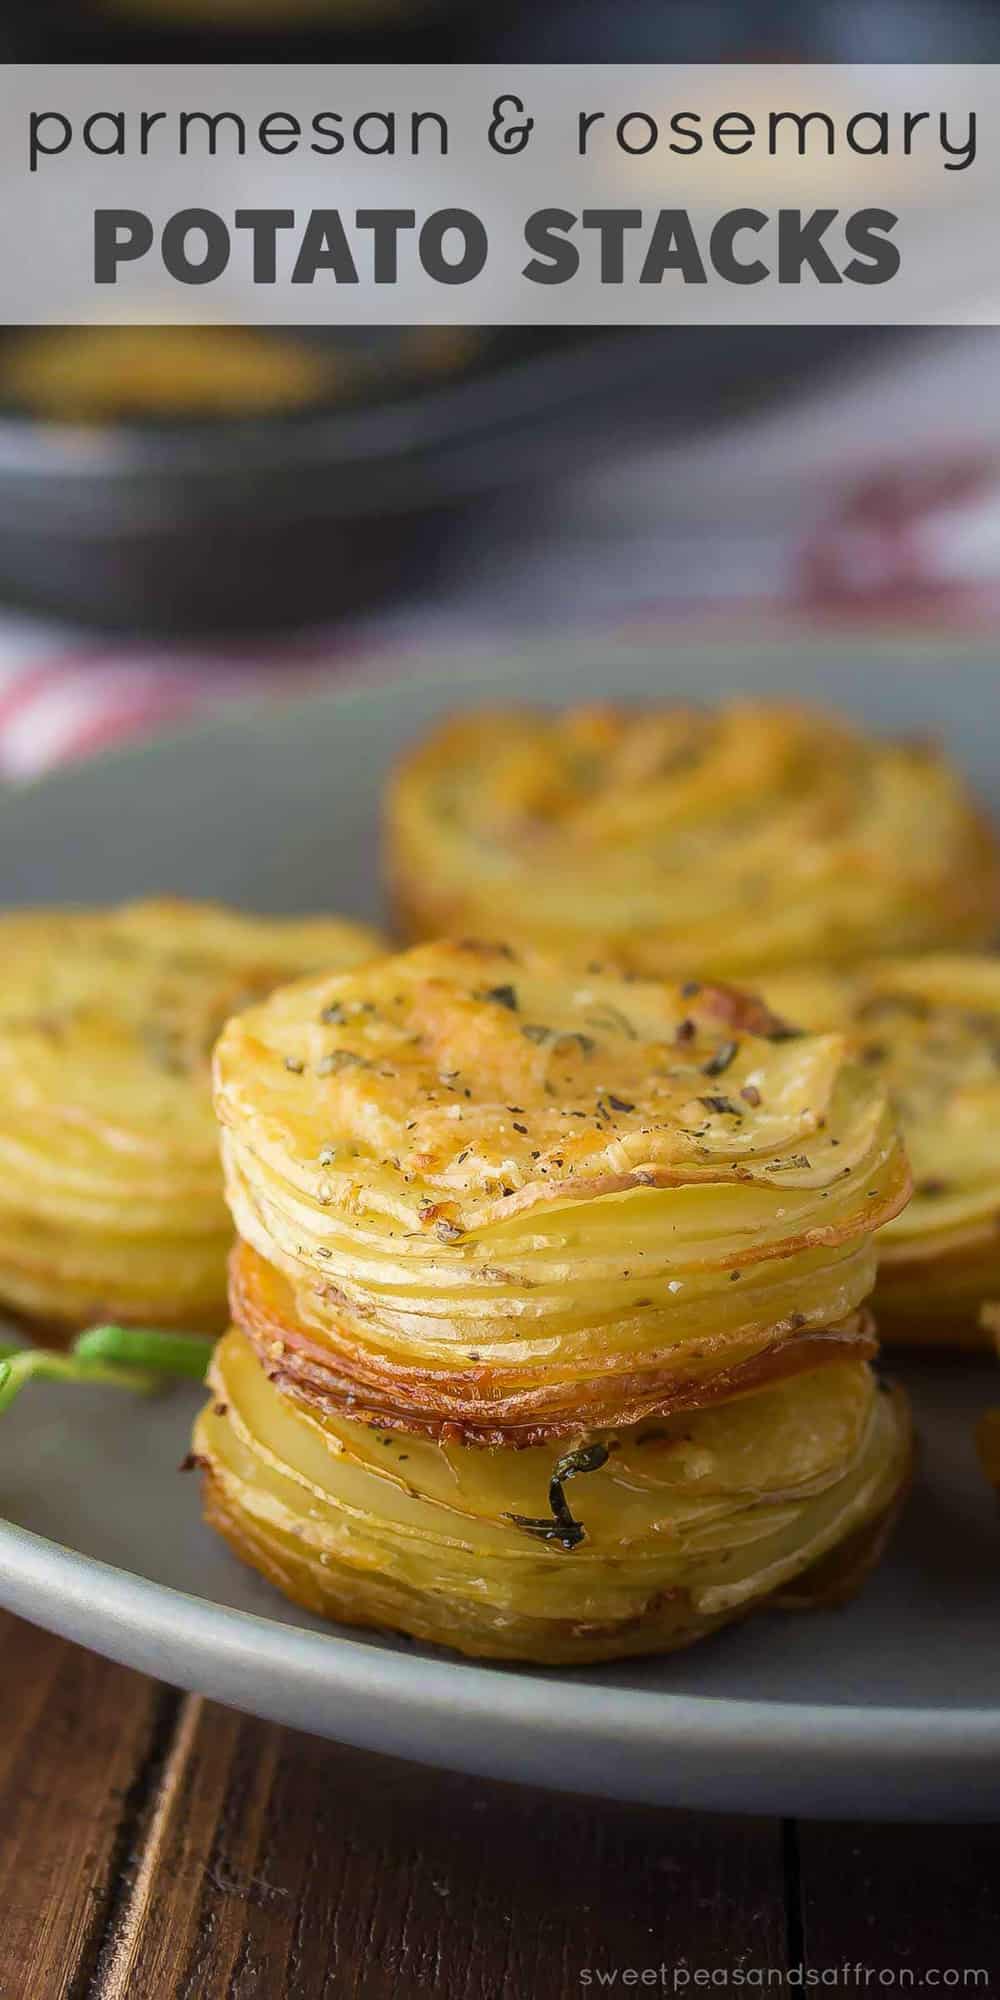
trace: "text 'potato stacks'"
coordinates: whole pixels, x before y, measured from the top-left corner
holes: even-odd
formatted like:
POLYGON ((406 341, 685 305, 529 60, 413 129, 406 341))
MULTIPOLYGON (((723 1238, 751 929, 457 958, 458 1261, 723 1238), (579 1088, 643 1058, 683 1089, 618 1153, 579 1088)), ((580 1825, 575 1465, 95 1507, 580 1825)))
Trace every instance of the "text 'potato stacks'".
POLYGON ((349 966, 370 957, 380 946, 367 928, 331 918, 279 920, 248 917, 222 908, 163 899, 106 910, 48 909, 5 915, 0 921, 4 973, 0 1023, 0 1303, 51 1326, 78 1326, 100 1317, 217 1329, 226 1319, 226 1256, 232 1232, 224 1200, 210 1085, 211 1047, 224 1020, 282 980, 320 964, 349 966))
POLYGON ((215 1077, 228 1196, 240 1240, 233 1257, 231 1301, 235 1330, 217 1350, 214 1403, 199 1422, 194 1451, 207 1472, 207 1511, 234 1545, 298 1600, 341 1619, 385 1624, 474 1653, 555 1661, 608 1657, 683 1643, 801 1578, 804 1596, 836 1588, 871 1554, 906 1475, 909 1447, 905 1411, 877 1389, 867 1364, 875 1343, 865 1304, 874 1278, 873 1232, 906 1201, 909 1175, 880 1080, 849 1058, 844 1036, 789 1033, 763 1005, 725 988, 571 973, 534 953, 468 941, 424 946, 344 975, 298 981, 230 1021, 216 1046, 215 1077))
POLYGON ((500 935, 554 951, 578 966, 600 960, 656 978, 694 970, 715 977, 746 977, 763 968, 806 962, 847 963, 876 954, 989 943, 1000 923, 1000 872, 995 838, 957 773, 934 747, 869 738, 845 721, 791 705, 734 701, 718 709, 591 707, 551 714, 526 710, 469 713, 448 720, 402 760, 388 794, 386 834, 389 887, 407 935, 500 935))
POLYGON ((910 960, 878 962, 854 974, 788 973, 766 981, 767 999, 789 1019, 815 1030, 842 1029, 851 1039, 857 1058, 883 1079, 901 1125, 913 1172, 914 1196, 904 1213, 889 1222, 879 1239, 879 1270, 875 1302, 880 1332, 890 1339, 964 1346, 989 1344, 991 1336, 980 1317, 983 1306, 1000 1298, 1000 961, 996 957, 936 955, 910 960))

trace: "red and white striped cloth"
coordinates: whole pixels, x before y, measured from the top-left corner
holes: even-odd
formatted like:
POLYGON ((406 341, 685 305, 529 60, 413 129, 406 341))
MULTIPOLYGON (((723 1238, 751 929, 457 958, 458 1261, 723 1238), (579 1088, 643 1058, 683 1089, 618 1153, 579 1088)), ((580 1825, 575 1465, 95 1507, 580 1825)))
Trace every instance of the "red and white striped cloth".
POLYGON ((0 620, 0 775, 17 780, 96 752, 121 740, 179 726, 232 700, 302 688, 344 664, 351 651, 336 634, 258 651, 234 651, 94 639, 45 627, 27 619, 0 620))
POLYGON ((878 361, 811 386, 711 437, 675 447, 659 445, 565 485, 475 512, 453 558, 453 586, 434 599, 330 629, 254 646, 181 646, 100 640, 25 618, 0 616, 0 776, 19 780, 122 740, 184 723, 241 697, 290 694, 329 677, 388 672, 438 647, 505 645, 528 629, 596 630, 710 621, 745 633, 749 620, 811 619, 991 627, 1000 623, 1000 334, 988 329, 908 338, 899 352, 880 350, 878 361))

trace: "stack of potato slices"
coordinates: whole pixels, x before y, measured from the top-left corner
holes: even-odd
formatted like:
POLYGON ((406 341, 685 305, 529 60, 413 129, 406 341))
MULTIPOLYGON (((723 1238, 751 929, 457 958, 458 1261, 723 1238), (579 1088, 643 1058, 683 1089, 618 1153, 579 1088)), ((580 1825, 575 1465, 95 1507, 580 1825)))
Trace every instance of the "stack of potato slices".
POLYGON ((785 1014, 815 1030, 840 1029, 849 1035, 857 1058, 884 1080, 899 1120, 912 1166, 915 1195, 904 1213, 889 1223, 879 1241, 879 1270, 875 1302, 880 1333, 892 1340, 964 1347, 988 1344, 992 1314, 984 1322, 981 1309, 1000 1299, 1000 963, 988 956, 931 955, 913 960, 880 961, 852 974, 789 973, 767 981, 767 998, 785 1014))
POLYGON ((226 1320, 226 1261, 232 1229, 224 1202, 210 1087, 210 1051, 223 1020, 282 980, 320 964, 354 966, 378 950, 376 935, 363 926, 327 918, 280 920, 247 917, 219 907, 159 899, 111 910, 41 910, 5 915, 0 922, 4 975, 0 1022, 0 1303, 54 1331, 102 1317, 217 1330, 226 1320))
POLYGON ((406 936, 472 933, 534 944, 583 967, 597 959, 654 978, 699 974, 748 980, 771 968, 797 964, 846 964, 877 954, 989 944, 1000 923, 1000 873, 995 836, 956 770, 934 746, 878 740, 839 718, 786 703, 739 700, 713 710, 679 706, 487 711, 452 716, 402 759, 386 797, 387 861, 392 895, 406 936))
POLYGON ((875 1344, 866 1305, 876 1271, 873 1235, 905 1202, 909 1177, 879 1075, 852 1058, 842 1033, 792 1034, 762 1004, 715 985, 653 983, 563 969, 534 953, 470 941, 425 946, 353 972, 296 982, 229 1021, 216 1050, 216 1092, 228 1196, 238 1235, 230 1289, 234 1329, 220 1342, 193 1449, 205 1472, 207 1513, 239 1552, 310 1609, 353 1623, 385 1625, 474 1654, 555 1662, 606 1658, 680 1645, 767 1600, 824 1598, 846 1586, 873 1556, 907 1474, 910 1435, 902 1403, 879 1389, 868 1365, 875 1344))

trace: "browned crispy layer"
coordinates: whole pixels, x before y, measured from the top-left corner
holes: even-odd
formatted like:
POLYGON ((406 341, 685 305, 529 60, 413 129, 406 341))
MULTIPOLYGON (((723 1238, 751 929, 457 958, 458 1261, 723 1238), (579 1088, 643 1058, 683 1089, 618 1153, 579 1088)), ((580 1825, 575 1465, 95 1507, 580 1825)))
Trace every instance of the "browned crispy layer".
POLYGON ((660 1369, 615 1373, 568 1384, 512 1380, 509 1371, 482 1366, 453 1371, 406 1368, 352 1338, 333 1318, 320 1338, 297 1319, 292 1291, 286 1280, 246 1244, 237 1242, 230 1264, 230 1304, 234 1323, 249 1337, 272 1382, 320 1409, 340 1408, 356 1419, 435 1438, 455 1438, 471 1444, 527 1447, 589 1429, 629 1427, 655 1416, 703 1406, 845 1357, 869 1359, 877 1348, 871 1316, 862 1310, 835 1326, 802 1331, 792 1318, 773 1329, 767 1349, 734 1363, 727 1360, 729 1339, 707 1337, 691 1343, 687 1378, 672 1353, 660 1369), (719 1365, 704 1371, 714 1349, 719 1365))

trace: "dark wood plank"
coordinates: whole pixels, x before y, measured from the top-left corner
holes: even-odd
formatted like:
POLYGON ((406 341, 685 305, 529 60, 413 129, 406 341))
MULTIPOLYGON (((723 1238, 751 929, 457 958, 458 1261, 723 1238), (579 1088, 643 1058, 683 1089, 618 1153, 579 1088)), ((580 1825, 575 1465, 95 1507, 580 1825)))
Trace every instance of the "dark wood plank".
POLYGON ((601 1969, 671 1965, 783 1965, 785 1930, 780 1827, 775 1823, 727 1820, 598 1804, 442 1774, 328 1745, 190 1699, 164 1770, 144 1855, 109 1929, 94 1991, 100 2000, 206 2000, 402 2000, 436 1991, 452 2000, 550 2000, 586 1992, 581 1973, 601 1969))
POLYGON ((153 1683, 0 1612, 0 1885, 0 1996, 6 2000, 66 2000, 90 1977, 100 1948, 124 1846, 143 1813, 147 1791, 156 1787, 158 1757, 172 1728, 178 1697, 153 1683))
POLYGON ((878 1972, 910 1973, 917 1989, 925 1970, 986 1973, 988 1981, 950 1982, 951 1989, 982 1995, 1000 1994, 1000 1827, 801 1824, 796 1829, 801 1889, 801 1934, 806 1965, 813 1969, 847 1964, 875 1968, 871 1979, 847 1990, 879 1991, 878 1972))

